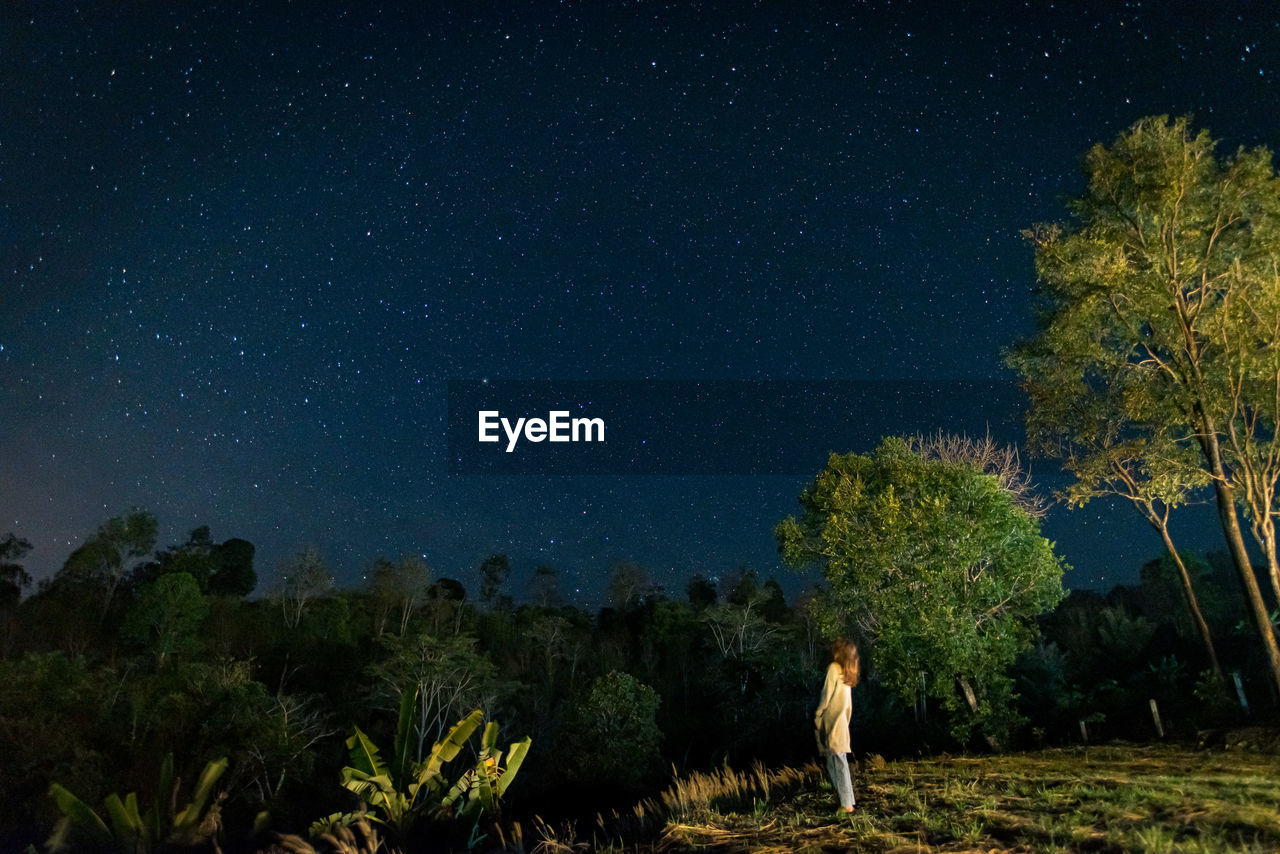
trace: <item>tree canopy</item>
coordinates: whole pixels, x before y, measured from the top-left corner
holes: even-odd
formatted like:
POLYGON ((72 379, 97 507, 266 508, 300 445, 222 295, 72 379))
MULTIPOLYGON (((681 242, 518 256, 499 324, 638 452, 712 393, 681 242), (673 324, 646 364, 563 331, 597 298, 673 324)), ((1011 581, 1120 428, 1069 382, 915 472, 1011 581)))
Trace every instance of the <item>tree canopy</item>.
POLYGON ((819 611, 824 630, 831 635, 853 631, 871 640, 878 675, 907 703, 914 699, 924 676, 928 692, 952 712, 953 732, 962 739, 977 725, 990 737, 1000 738, 1014 721, 1012 682, 1007 673, 1017 653, 1029 646, 1035 630, 1032 620, 1061 601, 1063 564, 1040 533, 1038 522, 1001 484, 1000 478, 970 463, 925 457, 912 451, 904 439, 886 439, 871 455, 831 454, 827 467, 801 497, 802 516, 785 518, 775 529, 784 559, 791 565, 821 564, 831 593, 819 611))
POLYGON ((1038 226, 1027 233, 1034 245, 1042 301, 1039 333, 1010 353, 1010 364, 1020 372, 1033 402, 1029 418, 1033 442, 1065 459, 1077 478, 1070 495, 1079 502, 1105 492, 1127 497, 1164 536, 1171 554, 1177 554, 1167 536, 1167 509, 1207 482, 1215 490, 1220 519, 1275 680, 1280 687, 1280 653, 1241 533, 1237 504, 1244 506, 1251 532, 1265 555, 1273 587, 1280 596, 1274 502, 1280 471, 1280 193, 1269 150, 1259 147, 1220 158, 1207 131, 1193 131, 1187 118, 1154 117, 1136 122, 1109 146, 1095 145, 1082 161, 1089 187, 1069 205, 1074 222, 1038 226))

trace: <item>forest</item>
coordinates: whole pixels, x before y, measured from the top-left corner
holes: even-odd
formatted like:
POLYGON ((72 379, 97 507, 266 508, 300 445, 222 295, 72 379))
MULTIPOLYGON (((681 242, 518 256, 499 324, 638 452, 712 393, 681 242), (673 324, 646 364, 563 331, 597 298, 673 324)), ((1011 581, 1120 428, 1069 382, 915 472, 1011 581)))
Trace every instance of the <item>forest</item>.
MULTIPOLYGON (((49 787, 58 783, 87 806, 132 791, 143 806, 163 800, 157 779, 197 781, 208 763, 226 761, 204 811, 214 810, 222 848, 247 851, 264 844, 254 825, 304 835, 314 822, 359 810, 363 798, 343 782, 351 751, 346 740, 358 731, 390 762, 399 724, 410 742, 434 744, 477 708, 499 725, 498 749, 531 737, 510 790, 481 810, 422 810, 422 821, 398 827, 402 844, 462 847, 490 822, 534 815, 547 822, 588 819, 598 811, 626 807, 670 784, 673 773, 804 763, 812 758, 811 707, 828 655, 818 616, 818 590, 787 599, 779 582, 740 567, 718 581, 695 576, 682 591, 660 590, 641 566, 623 563, 609 569, 609 605, 592 614, 562 597, 553 567, 536 567, 523 589, 512 589, 510 562, 501 554, 483 561, 478 591, 433 574, 419 557, 372 559, 360 589, 335 588, 322 554, 304 547, 259 586, 250 543, 233 538, 217 543, 208 528, 194 529, 187 541, 157 549, 155 517, 138 510, 105 522, 48 582, 18 601, 23 541, 9 534, 3 541, 6 588, 0 673, 0 817, 6 850, 42 845, 62 815, 49 787)), ((1014 663, 1013 747, 1164 738, 1193 743, 1197 732, 1265 718, 1275 707, 1228 558, 1183 554, 1222 660, 1238 674, 1250 707, 1213 677, 1168 555, 1140 567, 1140 583, 1103 594, 1075 590, 1038 621, 1039 636, 1014 663)), ((975 732, 958 741, 952 723, 963 711, 936 707, 925 690, 909 702, 877 676, 875 647, 868 654, 871 675, 856 691, 855 752, 892 757, 989 748, 975 732)), ((476 761, 462 757, 455 777, 476 761)))

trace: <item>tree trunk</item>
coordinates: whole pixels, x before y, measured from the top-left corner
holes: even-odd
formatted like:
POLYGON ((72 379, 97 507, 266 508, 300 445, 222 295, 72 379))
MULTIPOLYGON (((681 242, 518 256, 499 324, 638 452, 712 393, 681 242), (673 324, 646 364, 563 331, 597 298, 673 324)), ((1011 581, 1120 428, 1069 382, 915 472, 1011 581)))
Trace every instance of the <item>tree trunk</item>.
POLYGON ((1167 524, 1159 520, 1155 525, 1161 535, 1167 550, 1178 570, 1187 604, 1202 638, 1216 679, 1225 690, 1225 681, 1208 625, 1200 610, 1188 571, 1169 534, 1167 524))
MULTIPOLYGON (((978 711, 978 704, 975 693, 967 679, 963 676, 958 676, 957 682, 961 691, 972 714, 977 715, 978 711)), ((1002 749, 999 740, 985 732, 983 734, 984 738, 993 751, 1000 752, 1002 749)))
POLYGON ((1277 562, 1277 549, 1275 523, 1269 517, 1263 525, 1264 536, 1262 542, 1265 557, 1276 602, 1280 604, 1280 566, 1277 562))
POLYGON ((1280 650, 1244 541, 1238 518, 1233 491, 1225 477, 1216 433, 1207 431, 1202 445, 1214 476, 1214 487, 1221 525, 1245 592, 1247 601, 1266 654, 1272 678, 1276 688, 1280 692, 1280 650))

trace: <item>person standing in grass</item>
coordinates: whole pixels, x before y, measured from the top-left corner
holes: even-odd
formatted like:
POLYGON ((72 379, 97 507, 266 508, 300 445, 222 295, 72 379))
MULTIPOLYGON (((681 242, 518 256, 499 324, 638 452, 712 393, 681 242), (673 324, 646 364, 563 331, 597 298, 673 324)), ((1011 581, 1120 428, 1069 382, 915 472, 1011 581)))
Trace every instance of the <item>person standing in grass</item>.
POLYGON ((851 688, 858 683, 860 675, 860 658, 857 646, 847 638, 839 638, 832 645, 832 660, 827 669, 819 704, 815 714, 815 733, 820 753, 825 757, 827 771, 844 812, 853 813, 855 801, 847 755, 850 751, 850 725, 852 710, 851 688))

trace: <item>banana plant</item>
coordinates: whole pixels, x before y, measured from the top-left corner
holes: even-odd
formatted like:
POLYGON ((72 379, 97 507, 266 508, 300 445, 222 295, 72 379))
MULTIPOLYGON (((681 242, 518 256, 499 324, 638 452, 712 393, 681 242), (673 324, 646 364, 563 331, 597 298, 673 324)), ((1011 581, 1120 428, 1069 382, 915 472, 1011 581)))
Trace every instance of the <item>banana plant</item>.
POLYGON ((85 837, 84 841, 95 848, 122 851, 131 854, 147 854, 163 843, 190 846, 210 838, 216 829, 218 802, 210 803, 217 782, 226 771, 228 763, 225 757, 208 763, 199 776, 189 802, 180 810, 175 809, 177 786, 173 772, 173 757, 170 752, 161 763, 155 804, 145 810, 140 809, 137 793, 130 793, 123 798, 114 792, 101 802, 102 816, 59 783, 50 784, 49 794, 62 814, 46 844, 48 851, 55 852, 66 849, 73 827, 85 837))
POLYGON ((357 726, 346 743, 350 753, 350 764, 342 769, 341 782, 377 814, 377 819, 393 827, 403 840, 416 822, 424 813, 433 817, 472 816, 496 813, 498 800, 514 778, 529 748, 530 738, 512 744, 506 755, 506 766, 502 766, 503 752, 496 748, 498 725, 491 721, 483 732, 477 765, 466 771, 452 785, 445 775, 445 765, 457 757, 483 721, 483 711, 474 710, 450 729, 443 741, 436 743, 420 763, 412 754, 411 724, 417 700, 416 694, 406 693, 401 704, 398 724, 390 761, 385 761, 375 744, 357 726))
POLYGON ((492 816, 497 813, 499 798, 504 794, 520 769, 531 744, 531 738, 527 736, 521 741, 512 743, 508 748, 503 765, 504 752, 497 747, 498 723, 490 722, 486 727, 481 740, 481 749, 475 766, 462 774, 441 800, 438 815, 455 815, 461 818, 475 819, 482 815, 492 816))

